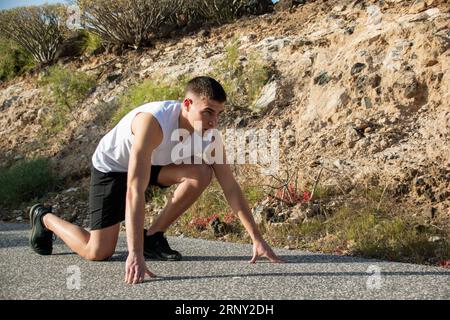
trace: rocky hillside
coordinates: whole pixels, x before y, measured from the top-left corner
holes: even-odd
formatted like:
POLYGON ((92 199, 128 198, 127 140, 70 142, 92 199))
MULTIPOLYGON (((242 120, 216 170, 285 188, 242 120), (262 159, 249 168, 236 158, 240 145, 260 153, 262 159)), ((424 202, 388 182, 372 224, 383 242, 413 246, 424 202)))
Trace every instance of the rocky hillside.
MULTIPOLYGON (((80 120, 72 122, 59 134, 42 139, 41 118, 52 109, 52 105, 43 88, 38 85, 39 73, 25 76, 3 84, 0 90, 0 166, 7 166, 21 159, 41 155, 52 159, 66 182, 65 188, 72 187, 86 189, 88 183, 90 158, 99 140, 110 128, 104 120, 117 106, 118 97, 131 86, 155 74, 172 79, 188 74, 197 75, 207 72, 223 59, 227 45, 237 38, 241 64, 247 63, 250 52, 259 52, 271 66, 271 78, 262 91, 257 107, 232 109, 222 122, 222 126, 277 128, 282 130, 282 169, 299 171, 305 177, 314 177, 322 170, 321 183, 349 190, 359 185, 376 185, 393 191, 400 203, 413 206, 425 215, 438 215, 444 221, 450 222, 450 124, 449 85, 450 7, 447 2, 430 0, 410 1, 395 0, 375 1, 356 0, 352 1, 310 1, 285 10, 257 17, 244 18, 232 24, 205 30, 183 37, 158 42, 154 47, 139 52, 127 51, 121 55, 105 54, 68 61, 65 65, 73 70, 84 70, 98 79, 96 88, 76 110, 80 120)), ((80 200, 67 206, 71 218, 84 220, 77 215, 86 210, 86 203, 80 200)), ((67 200, 74 189, 70 189, 52 201, 67 200)), ((14 218, 20 213, 14 211, 5 217, 14 218)))

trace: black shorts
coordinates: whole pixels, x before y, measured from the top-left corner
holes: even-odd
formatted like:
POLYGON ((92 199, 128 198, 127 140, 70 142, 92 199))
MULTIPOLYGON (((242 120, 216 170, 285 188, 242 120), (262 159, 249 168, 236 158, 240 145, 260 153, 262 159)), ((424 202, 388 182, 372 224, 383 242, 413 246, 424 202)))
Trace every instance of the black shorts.
MULTIPOLYGON (((89 198, 89 204, 90 226, 91 230, 103 229, 116 224, 125 220, 126 193, 127 191, 127 172, 112 172, 104 173, 95 169, 92 165, 91 170, 91 176, 89 198)), ((158 186, 161 188, 166 188, 169 187, 158 184, 157 179, 162 166, 152 165, 151 170, 150 185, 158 186)))

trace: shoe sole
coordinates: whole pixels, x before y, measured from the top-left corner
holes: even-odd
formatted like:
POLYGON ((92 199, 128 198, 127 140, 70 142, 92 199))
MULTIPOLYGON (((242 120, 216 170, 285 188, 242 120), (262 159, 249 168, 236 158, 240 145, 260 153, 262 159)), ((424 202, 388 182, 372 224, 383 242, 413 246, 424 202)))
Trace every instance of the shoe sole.
POLYGON ((35 235, 35 231, 36 231, 34 227, 35 226, 34 221, 33 213, 35 209, 39 206, 41 206, 41 204, 37 204, 33 206, 32 206, 29 211, 29 217, 31 225, 31 229, 32 231, 29 240, 30 247, 37 253, 41 255, 51 255, 52 251, 48 252, 49 251, 40 251, 35 249, 32 244, 32 239, 33 239, 35 235))
POLYGON ((156 255, 154 254, 144 254, 144 257, 148 259, 162 261, 179 261, 183 259, 181 258, 177 259, 177 258, 172 259, 168 258, 164 258, 156 255))

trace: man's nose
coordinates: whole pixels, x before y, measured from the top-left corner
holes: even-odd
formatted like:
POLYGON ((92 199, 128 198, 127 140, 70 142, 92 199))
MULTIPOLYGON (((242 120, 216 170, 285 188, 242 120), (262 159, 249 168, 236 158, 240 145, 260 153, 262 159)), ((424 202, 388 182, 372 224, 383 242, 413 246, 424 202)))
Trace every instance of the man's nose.
POLYGON ((210 126, 214 128, 218 125, 217 124, 218 120, 216 116, 214 117, 213 118, 209 123, 210 126))

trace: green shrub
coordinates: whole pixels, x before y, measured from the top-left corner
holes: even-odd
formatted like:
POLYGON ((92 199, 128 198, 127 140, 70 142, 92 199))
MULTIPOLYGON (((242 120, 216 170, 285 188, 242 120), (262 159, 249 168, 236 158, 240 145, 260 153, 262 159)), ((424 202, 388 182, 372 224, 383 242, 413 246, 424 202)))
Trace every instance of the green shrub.
POLYGON ((57 181, 57 177, 52 169, 48 160, 44 159, 36 159, 21 162, 6 169, 0 169, 0 206, 5 207, 11 207, 44 195, 55 188, 57 181))
POLYGON ((166 83, 160 80, 148 79, 141 83, 133 86, 124 94, 119 99, 119 108, 112 117, 112 122, 115 126, 122 118, 124 116, 133 109, 143 104, 154 101, 173 100, 177 100, 182 98, 184 93, 184 80, 172 84, 170 83, 166 83))
POLYGON ((24 50, 15 44, 11 41, 4 39, 0 39, 0 82, 6 81, 11 79, 18 75, 20 75, 33 68, 34 64, 33 57, 24 50))
POLYGON ((86 30, 82 30, 81 32, 85 35, 85 41, 83 49, 85 55, 91 55, 100 48, 102 47, 102 42, 101 38, 97 35, 93 33, 86 30))
POLYGON ((58 132, 63 129, 66 124, 72 119, 78 122, 78 118, 77 114, 74 110, 88 95, 96 85, 96 81, 89 75, 81 71, 72 71, 60 66, 54 66, 49 69, 48 75, 41 80, 41 84, 47 86, 49 93, 55 104, 55 108, 50 116, 44 120, 44 126, 52 132, 58 132))
POLYGON ((66 23, 66 15, 67 11, 65 6, 57 4, 55 5, 29 6, 25 7, 18 7, 13 9, 0 11, 0 31, 4 36, 18 44, 32 56, 37 63, 46 64, 53 62, 56 57, 57 50, 62 43, 68 30, 66 23))
POLYGON ((270 74, 270 67, 265 63, 257 52, 251 52, 248 56, 246 65, 240 62, 240 54, 237 40, 233 40, 226 48, 225 56, 211 72, 211 76, 219 81, 223 85, 228 97, 228 103, 235 106, 250 106, 259 95, 263 86, 268 82, 270 74))

